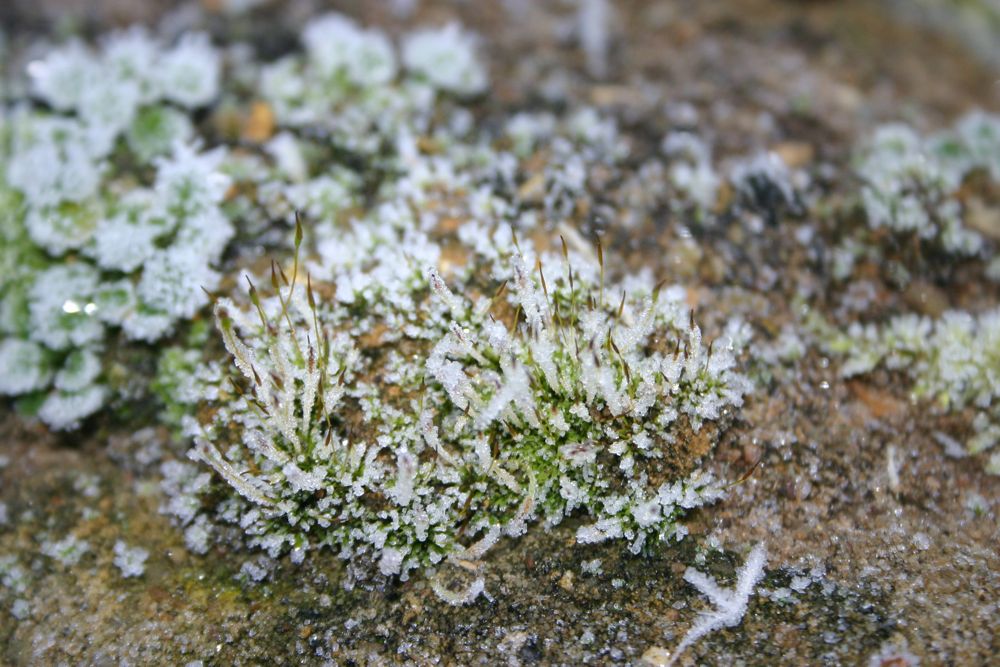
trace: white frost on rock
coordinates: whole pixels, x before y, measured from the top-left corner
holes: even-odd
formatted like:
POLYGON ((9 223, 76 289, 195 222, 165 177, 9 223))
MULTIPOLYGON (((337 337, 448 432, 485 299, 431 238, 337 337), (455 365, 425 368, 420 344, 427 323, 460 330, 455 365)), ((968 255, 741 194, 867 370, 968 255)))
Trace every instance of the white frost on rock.
POLYGON ((684 575, 684 580, 696 587, 717 609, 701 613, 698 620, 685 636, 675 650, 668 665, 673 664, 684 650, 706 635, 721 628, 736 626, 741 622, 746 612, 750 597, 753 593, 755 587, 763 576, 767 556, 765 543, 761 542, 754 547, 743 566, 739 571, 736 586, 731 590, 722 589, 714 578, 692 568, 688 568, 684 575))

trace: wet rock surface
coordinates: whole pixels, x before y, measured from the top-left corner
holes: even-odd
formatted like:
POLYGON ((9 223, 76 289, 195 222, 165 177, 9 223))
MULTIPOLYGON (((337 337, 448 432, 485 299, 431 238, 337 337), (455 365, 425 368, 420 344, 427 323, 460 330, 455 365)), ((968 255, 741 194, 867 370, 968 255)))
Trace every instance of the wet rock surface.
MULTIPOLYGON (((912 664, 988 664, 999 656, 1000 557, 997 551, 1000 480, 985 473, 979 457, 952 458, 934 433, 950 429, 948 418, 911 399, 907 382, 887 371, 846 382, 829 359, 812 349, 801 360, 757 377, 758 388, 707 464, 733 485, 726 500, 692 514, 689 538, 650 557, 631 556, 619 543, 580 547, 570 522, 548 533, 539 528, 492 551, 482 568, 489 596, 463 608, 442 603, 422 577, 345 589, 345 566, 329 553, 298 566, 283 561, 265 581, 251 582, 254 555, 214 546, 205 556, 188 552, 182 534, 158 510, 164 500, 153 473, 159 458, 176 449, 162 433, 135 439, 133 429, 100 421, 73 435, 57 437, 7 414, 0 432, 0 602, 0 662, 15 664, 401 664, 503 665, 660 664, 708 604, 682 577, 693 566, 730 585, 752 544, 767 541, 769 568, 740 625, 710 634, 681 656, 679 664, 912 664), (126 579, 112 560, 119 538, 150 551, 143 576, 126 579), (41 549, 72 532, 89 546, 72 565, 42 555, 41 549)), ((656 151, 664 131, 691 116, 722 157, 764 147, 823 176, 848 162, 853 142, 879 122, 904 117, 918 127, 938 128, 971 107, 1000 107, 998 72, 953 39, 868 2, 635 2, 620 3, 605 78, 588 75, 584 55, 572 37, 570 6, 525 3, 418 3, 405 19, 381 5, 354 2, 340 8, 391 29, 405 21, 436 22, 455 16, 485 36, 495 84, 487 104, 503 110, 559 104, 560 96, 588 100, 620 118, 636 159, 656 151)), ((701 285, 699 312, 740 312, 759 332, 760 344, 802 315, 802 295, 825 317, 837 321, 842 288, 821 272, 802 228, 821 240, 831 230, 821 211, 782 211, 752 234, 743 226, 679 234, 668 212, 623 230, 596 219, 627 267, 701 285)), ((863 312, 871 317, 917 306, 980 308, 998 303, 997 284, 983 284, 975 270, 958 268, 952 276, 901 292, 873 270, 863 312)), ((231 30, 265 50, 284 50, 312 3, 292 3, 225 20, 210 13, 206 21, 220 37, 231 30)), ((15 4, 25 26, 38 26, 36 9, 15 4)), ((444 575, 458 587, 470 574, 457 567, 444 575)), ((834 178, 824 185, 834 196, 850 187, 834 178)))

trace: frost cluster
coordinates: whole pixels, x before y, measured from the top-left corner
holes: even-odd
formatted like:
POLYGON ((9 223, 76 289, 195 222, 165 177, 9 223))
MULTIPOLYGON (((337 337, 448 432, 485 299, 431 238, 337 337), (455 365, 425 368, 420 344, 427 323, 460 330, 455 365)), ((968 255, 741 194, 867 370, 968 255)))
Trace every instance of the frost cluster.
POLYGON ((710 210, 715 207, 720 185, 720 178, 712 167, 711 151, 707 143, 695 134, 685 131, 669 133, 664 139, 662 145, 663 152, 670 158, 669 180, 677 192, 677 199, 691 203, 700 210, 710 210))
POLYGON ((118 540, 113 547, 114 555, 114 565, 119 568, 123 577, 127 578, 132 577, 138 577, 143 575, 145 571, 145 563, 149 555, 149 551, 141 547, 129 547, 124 541, 118 540))
POLYGON ((279 125, 295 128, 307 127, 324 132, 335 143, 345 149, 367 155, 375 154, 394 143, 395 137, 413 127, 424 129, 428 127, 438 94, 462 97, 482 93, 488 84, 486 70, 477 56, 474 36, 453 23, 438 29, 424 28, 405 35, 400 49, 380 30, 362 27, 345 15, 331 13, 309 21, 301 35, 305 55, 292 55, 260 67, 259 91, 273 108, 279 125))
POLYGON ((875 229, 886 228, 897 234, 912 236, 933 244, 949 254, 965 256, 979 255, 987 245, 984 236, 967 222, 966 209, 960 190, 967 177, 979 171, 995 182, 1000 180, 1000 117, 982 112, 972 112, 959 120, 953 128, 925 138, 907 125, 892 124, 879 127, 858 153, 857 173, 862 182, 860 196, 869 226, 875 229))
POLYGON ((50 110, 21 105, 5 116, 0 127, 0 235, 3 247, 0 251, 0 394, 34 396, 38 417, 56 429, 72 428, 103 405, 111 392, 103 381, 105 345, 110 330, 120 329, 129 340, 152 342, 171 332, 178 321, 189 319, 208 302, 201 288, 213 289, 220 277, 213 267, 235 230, 221 208, 231 181, 223 172, 224 149, 203 152, 193 138, 190 110, 211 103, 219 93, 220 57, 204 35, 188 34, 168 47, 138 28, 106 37, 96 52, 75 41, 28 65, 32 91, 50 110))
MULTIPOLYGON (((995 447, 1000 440, 1000 308, 977 314, 950 310, 937 319, 911 314, 896 316, 882 327, 854 323, 844 335, 836 337, 829 345, 832 351, 847 355, 840 372, 846 377, 867 373, 881 365, 889 370, 903 372, 913 380, 912 392, 915 398, 931 401, 945 411, 969 413, 973 433, 966 444, 969 451, 976 454, 995 447)), ((1000 453, 993 453, 986 468, 991 472, 1000 475, 1000 453)))
POLYGON ((0 598, 6 603, 13 598, 10 608, 12 615, 19 620, 25 619, 30 613, 30 605, 22 596, 27 596, 31 587, 32 579, 29 570, 20 564, 16 555, 0 555, 0 598))
POLYGON ((695 467, 752 386, 736 369, 745 335, 740 322, 733 322, 718 340, 706 344, 679 287, 654 292, 632 279, 630 289, 604 282, 603 272, 570 254, 526 257, 519 249, 493 245, 494 260, 477 275, 494 276, 495 296, 469 300, 454 291, 436 269, 437 247, 411 240, 409 259, 376 243, 366 256, 328 258, 302 283, 302 265, 273 270, 274 294, 263 298, 252 282, 248 298, 217 300, 216 323, 241 379, 230 385, 206 387, 212 417, 202 422, 191 457, 208 464, 243 500, 233 520, 272 557, 288 551, 296 561, 311 549, 328 548, 387 577, 432 568, 445 561, 477 561, 503 536, 519 537, 534 521, 550 526, 577 512, 591 519, 576 535, 580 543, 624 539, 633 552, 685 536, 681 514, 721 496, 723 486, 695 467), (374 353, 388 339, 405 352, 374 353), (333 287, 335 299, 320 298, 333 287))
POLYGON ((476 40, 473 35, 462 30, 458 24, 451 23, 441 28, 419 30, 407 36, 403 44, 402 59, 405 66, 416 75, 424 78, 437 89, 463 95, 474 95, 484 91, 488 82, 485 69, 476 57, 476 40))
POLYGON ((89 543, 70 534, 61 540, 54 541, 50 539, 43 541, 41 548, 41 553, 59 562, 64 566, 69 567, 76 565, 80 560, 90 549, 89 543))

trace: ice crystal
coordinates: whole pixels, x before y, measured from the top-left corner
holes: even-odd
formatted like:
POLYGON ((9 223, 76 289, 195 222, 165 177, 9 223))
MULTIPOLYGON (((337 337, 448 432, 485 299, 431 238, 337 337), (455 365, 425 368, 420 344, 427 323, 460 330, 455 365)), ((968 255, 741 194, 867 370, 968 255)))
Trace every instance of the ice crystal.
POLYGON ((145 563, 150 553, 145 549, 141 547, 129 547, 124 541, 118 540, 115 544, 113 549, 114 553, 114 565, 119 568, 123 577, 127 578, 132 577, 138 577, 143 575, 145 571, 145 563))
POLYGON ((763 576, 767 555, 764 543, 760 543, 753 548, 746 561, 737 574, 736 586, 731 590, 722 589, 714 578, 692 568, 688 568, 684 574, 684 579, 693 586, 715 606, 714 610, 701 613, 698 620, 685 636, 675 649, 668 664, 673 664, 684 650, 706 635, 719 629, 738 625, 746 613, 750 597, 753 593, 756 586, 763 576))

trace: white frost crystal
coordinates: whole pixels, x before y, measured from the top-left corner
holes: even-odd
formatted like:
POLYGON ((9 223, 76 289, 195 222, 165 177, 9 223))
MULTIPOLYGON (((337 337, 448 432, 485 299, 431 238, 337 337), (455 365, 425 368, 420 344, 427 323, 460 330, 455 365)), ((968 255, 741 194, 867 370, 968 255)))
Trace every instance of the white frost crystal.
POLYGON ((188 108, 203 106, 212 101, 218 94, 221 69, 219 53, 212 47, 208 35, 195 33, 190 33, 182 36, 176 45, 162 55, 157 68, 157 75, 165 98, 188 108))
POLYGON ((698 590, 715 606, 714 610, 700 613, 698 620, 674 650, 668 665, 673 664, 684 650, 706 635, 724 627, 732 627, 739 624, 746 613, 750 597, 753 593, 756 586, 763 576, 767 557, 766 547, 764 543, 759 543, 752 550, 742 568, 738 571, 736 586, 731 590, 721 588, 714 578, 690 567, 685 571, 684 579, 698 590))
POLYGON ((19 130, 14 136, 11 156, 5 175, 10 186, 22 192, 29 204, 41 210, 67 202, 81 202, 95 195, 99 187, 104 166, 101 161, 110 147, 105 141, 94 142, 88 134, 87 127, 74 119, 39 115, 28 116, 24 114, 14 118, 14 127, 19 130))
POLYGON ((66 430, 76 428, 83 419, 93 414, 103 406, 107 393, 106 388, 99 386, 89 386, 77 391, 56 391, 49 394, 39 410, 38 416, 52 428, 56 430, 66 430))
POLYGON ((114 553, 114 565, 119 568, 123 577, 127 578, 132 577, 138 577, 143 575, 145 571, 145 563, 149 555, 149 551, 141 547, 129 547, 123 540, 118 540, 115 544, 113 549, 114 553))
POLYGON ((486 71, 476 56, 476 38, 470 33, 463 31, 458 24, 452 23, 437 29, 426 29, 414 32, 406 37, 403 44, 402 60, 408 69, 425 77, 431 84, 440 89, 462 95, 472 95, 482 92, 488 84, 486 71))
POLYGON ((212 291, 218 284, 219 274, 210 268, 206 260, 188 248, 173 248, 166 251, 157 253, 147 262, 137 289, 137 295, 142 303, 154 311, 165 313, 172 320, 180 318, 190 318, 196 311, 207 303, 207 296, 201 289, 212 291))
POLYGON ((131 218, 134 217, 124 212, 116 216, 100 222, 94 235, 93 254, 99 266, 105 269, 131 272, 138 268, 153 255, 156 249, 156 238, 162 234, 162 227, 131 218))
POLYGON ((84 554, 90 551, 90 545, 86 541, 80 540, 71 534, 61 540, 55 541, 47 540, 42 543, 41 548, 42 554, 54 559, 67 567, 71 567, 77 564, 84 554))
POLYGON ((325 77, 333 78, 340 74, 346 76, 351 83, 358 86, 385 85, 395 78, 397 69, 395 52, 389 39, 380 31, 363 29, 350 19, 340 14, 327 14, 310 22, 304 30, 302 37, 309 57, 325 77))
POLYGON ((101 371, 101 361, 97 353, 91 349, 79 348, 72 351, 65 359, 62 366, 55 377, 54 386, 62 392, 77 392, 86 388, 97 379, 101 371))
POLYGON ((74 41, 57 50, 52 51, 43 58, 30 63, 28 70, 34 93, 57 109, 65 112, 74 109, 79 103, 89 82, 95 78, 95 70, 99 67, 90 51, 80 42, 74 41))
POLYGON ((11 395, 19 395, 46 388, 53 377, 43 347, 32 341, 8 338, 0 342, 0 394, 11 395))

